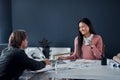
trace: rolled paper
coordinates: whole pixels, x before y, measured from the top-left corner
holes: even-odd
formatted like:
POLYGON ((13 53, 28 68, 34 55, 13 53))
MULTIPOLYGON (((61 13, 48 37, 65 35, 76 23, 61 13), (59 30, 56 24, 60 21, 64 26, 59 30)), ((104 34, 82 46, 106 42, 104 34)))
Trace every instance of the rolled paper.
POLYGON ((119 63, 120 65, 120 57, 116 56, 115 57, 114 55, 113 60, 119 63))
POLYGON ((120 53, 119 53, 117 55, 120 59, 120 53))

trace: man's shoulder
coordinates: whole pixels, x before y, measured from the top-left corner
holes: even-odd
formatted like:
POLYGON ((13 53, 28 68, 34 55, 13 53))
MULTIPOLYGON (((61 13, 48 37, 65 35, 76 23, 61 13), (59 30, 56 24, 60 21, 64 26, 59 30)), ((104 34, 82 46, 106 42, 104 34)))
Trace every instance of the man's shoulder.
POLYGON ((8 47, 7 51, 13 53, 17 53, 22 52, 24 51, 18 48, 8 47))
POLYGON ((7 48, 3 50, 3 54, 10 55, 16 55, 20 53, 23 53, 25 51, 18 48, 8 47, 7 48))

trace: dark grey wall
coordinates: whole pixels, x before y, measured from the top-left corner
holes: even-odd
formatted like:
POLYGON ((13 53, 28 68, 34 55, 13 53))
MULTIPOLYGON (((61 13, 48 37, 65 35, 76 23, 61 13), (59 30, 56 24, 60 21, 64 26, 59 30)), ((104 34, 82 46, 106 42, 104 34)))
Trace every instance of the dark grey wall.
POLYGON ((46 38, 50 41, 52 41, 51 47, 52 46, 58 46, 67 47, 71 47, 73 52, 74 45, 73 40, 74 42, 74 39, 77 34, 78 21, 83 17, 87 17, 90 18, 97 33, 101 35, 103 38, 105 46, 106 53, 107 57, 111 58, 112 56, 118 54, 116 53, 120 52, 120 45, 119 41, 120 41, 119 33, 120 27, 119 28, 120 19, 120 0, 95 0, 12 0, 12 18, 13 30, 20 29, 24 29, 26 30, 28 34, 29 44, 31 46, 39 46, 39 45, 38 41, 44 39, 42 38, 46 38))
POLYGON ((1 44, 6 43, 8 43, 8 39, 10 34, 12 31, 12 24, 11 19, 12 21, 11 14, 11 0, 0 0, 0 44, 3 43, 1 44))

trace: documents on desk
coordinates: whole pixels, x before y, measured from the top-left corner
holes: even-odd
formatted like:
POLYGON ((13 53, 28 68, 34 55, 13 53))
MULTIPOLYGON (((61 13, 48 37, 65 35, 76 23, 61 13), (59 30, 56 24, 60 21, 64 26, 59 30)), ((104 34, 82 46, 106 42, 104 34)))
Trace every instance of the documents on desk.
POLYGON ((57 66, 55 67, 56 66, 48 65, 44 68, 39 70, 33 71, 29 71, 32 73, 36 73, 43 72, 51 70, 55 70, 56 67, 58 70, 62 70, 60 69, 64 70, 62 69, 66 70, 64 69, 68 70, 66 69, 80 68, 86 68, 91 67, 89 66, 94 67, 90 65, 94 64, 92 63, 95 63, 95 60, 88 60, 83 59, 79 60, 73 61, 68 60, 51 60, 52 63, 50 63, 55 65, 57 66), (56 61, 57 61, 57 65, 56 65, 56 61))
POLYGON ((34 73, 45 72, 46 71, 55 70, 56 67, 58 71, 59 70, 63 70, 74 69, 91 69, 99 67, 103 67, 101 65, 101 61, 99 60, 88 60, 84 59, 81 59, 73 61, 69 60, 51 60, 51 64, 54 64, 54 66, 52 65, 48 65, 44 68, 39 70, 33 71, 30 72, 34 73))
MULTIPOLYGON (((50 70, 55 70, 56 67, 58 70, 59 70, 63 69, 61 70, 74 69, 76 68, 81 69, 87 69, 96 68, 98 66, 99 67, 103 67, 99 65, 101 65, 101 61, 99 60, 89 60, 83 59, 79 59, 74 61, 68 60, 49 60, 51 61, 51 65, 47 65, 45 68, 38 70, 34 71, 30 71, 34 73, 49 71, 50 70)), ((108 62, 109 60, 108 65, 109 66, 111 67, 112 66, 110 65, 115 66, 111 64, 114 63, 112 62, 114 61, 109 59, 108 62)))
POLYGON ((36 73, 43 72, 55 69, 55 68, 49 65, 48 65, 44 68, 39 70, 31 71, 30 72, 32 73, 36 73))
POLYGON ((90 60, 81 59, 73 61, 67 60, 65 60, 63 61, 67 63, 65 64, 61 64, 59 65, 58 63, 57 67, 58 69, 62 68, 69 69, 78 68, 82 69, 86 68, 89 69, 87 68, 92 68, 97 65, 99 64, 95 62, 97 61, 95 60, 90 60))
MULTIPOLYGON (((35 74, 30 80, 47 80, 50 78, 55 78, 55 80, 58 79, 64 79, 62 78, 67 79, 85 79, 92 80, 90 79, 95 80, 120 80, 120 69, 112 68, 108 65, 110 64, 106 65, 101 65, 101 60, 90 60, 81 59, 73 61, 67 60, 56 60, 55 62, 55 66, 51 67, 49 66, 43 69, 39 70, 33 73, 37 73, 39 74, 35 74), (48 78, 48 79, 44 79, 45 77, 48 78)), ((111 62, 111 58, 110 60, 107 61, 110 62, 111 62)))

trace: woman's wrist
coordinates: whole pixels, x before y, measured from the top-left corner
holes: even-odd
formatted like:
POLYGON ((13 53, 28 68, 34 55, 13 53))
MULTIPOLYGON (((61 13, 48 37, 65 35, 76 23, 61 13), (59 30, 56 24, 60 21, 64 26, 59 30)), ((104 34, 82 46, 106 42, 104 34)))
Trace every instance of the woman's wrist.
POLYGON ((91 45, 91 47, 90 45, 91 49, 93 49, 95 45, 91 45))
POLYGON ((59 58, 58 56, 58 60, 65 60, 67 58, 63 56, 60 56, 59 58))

